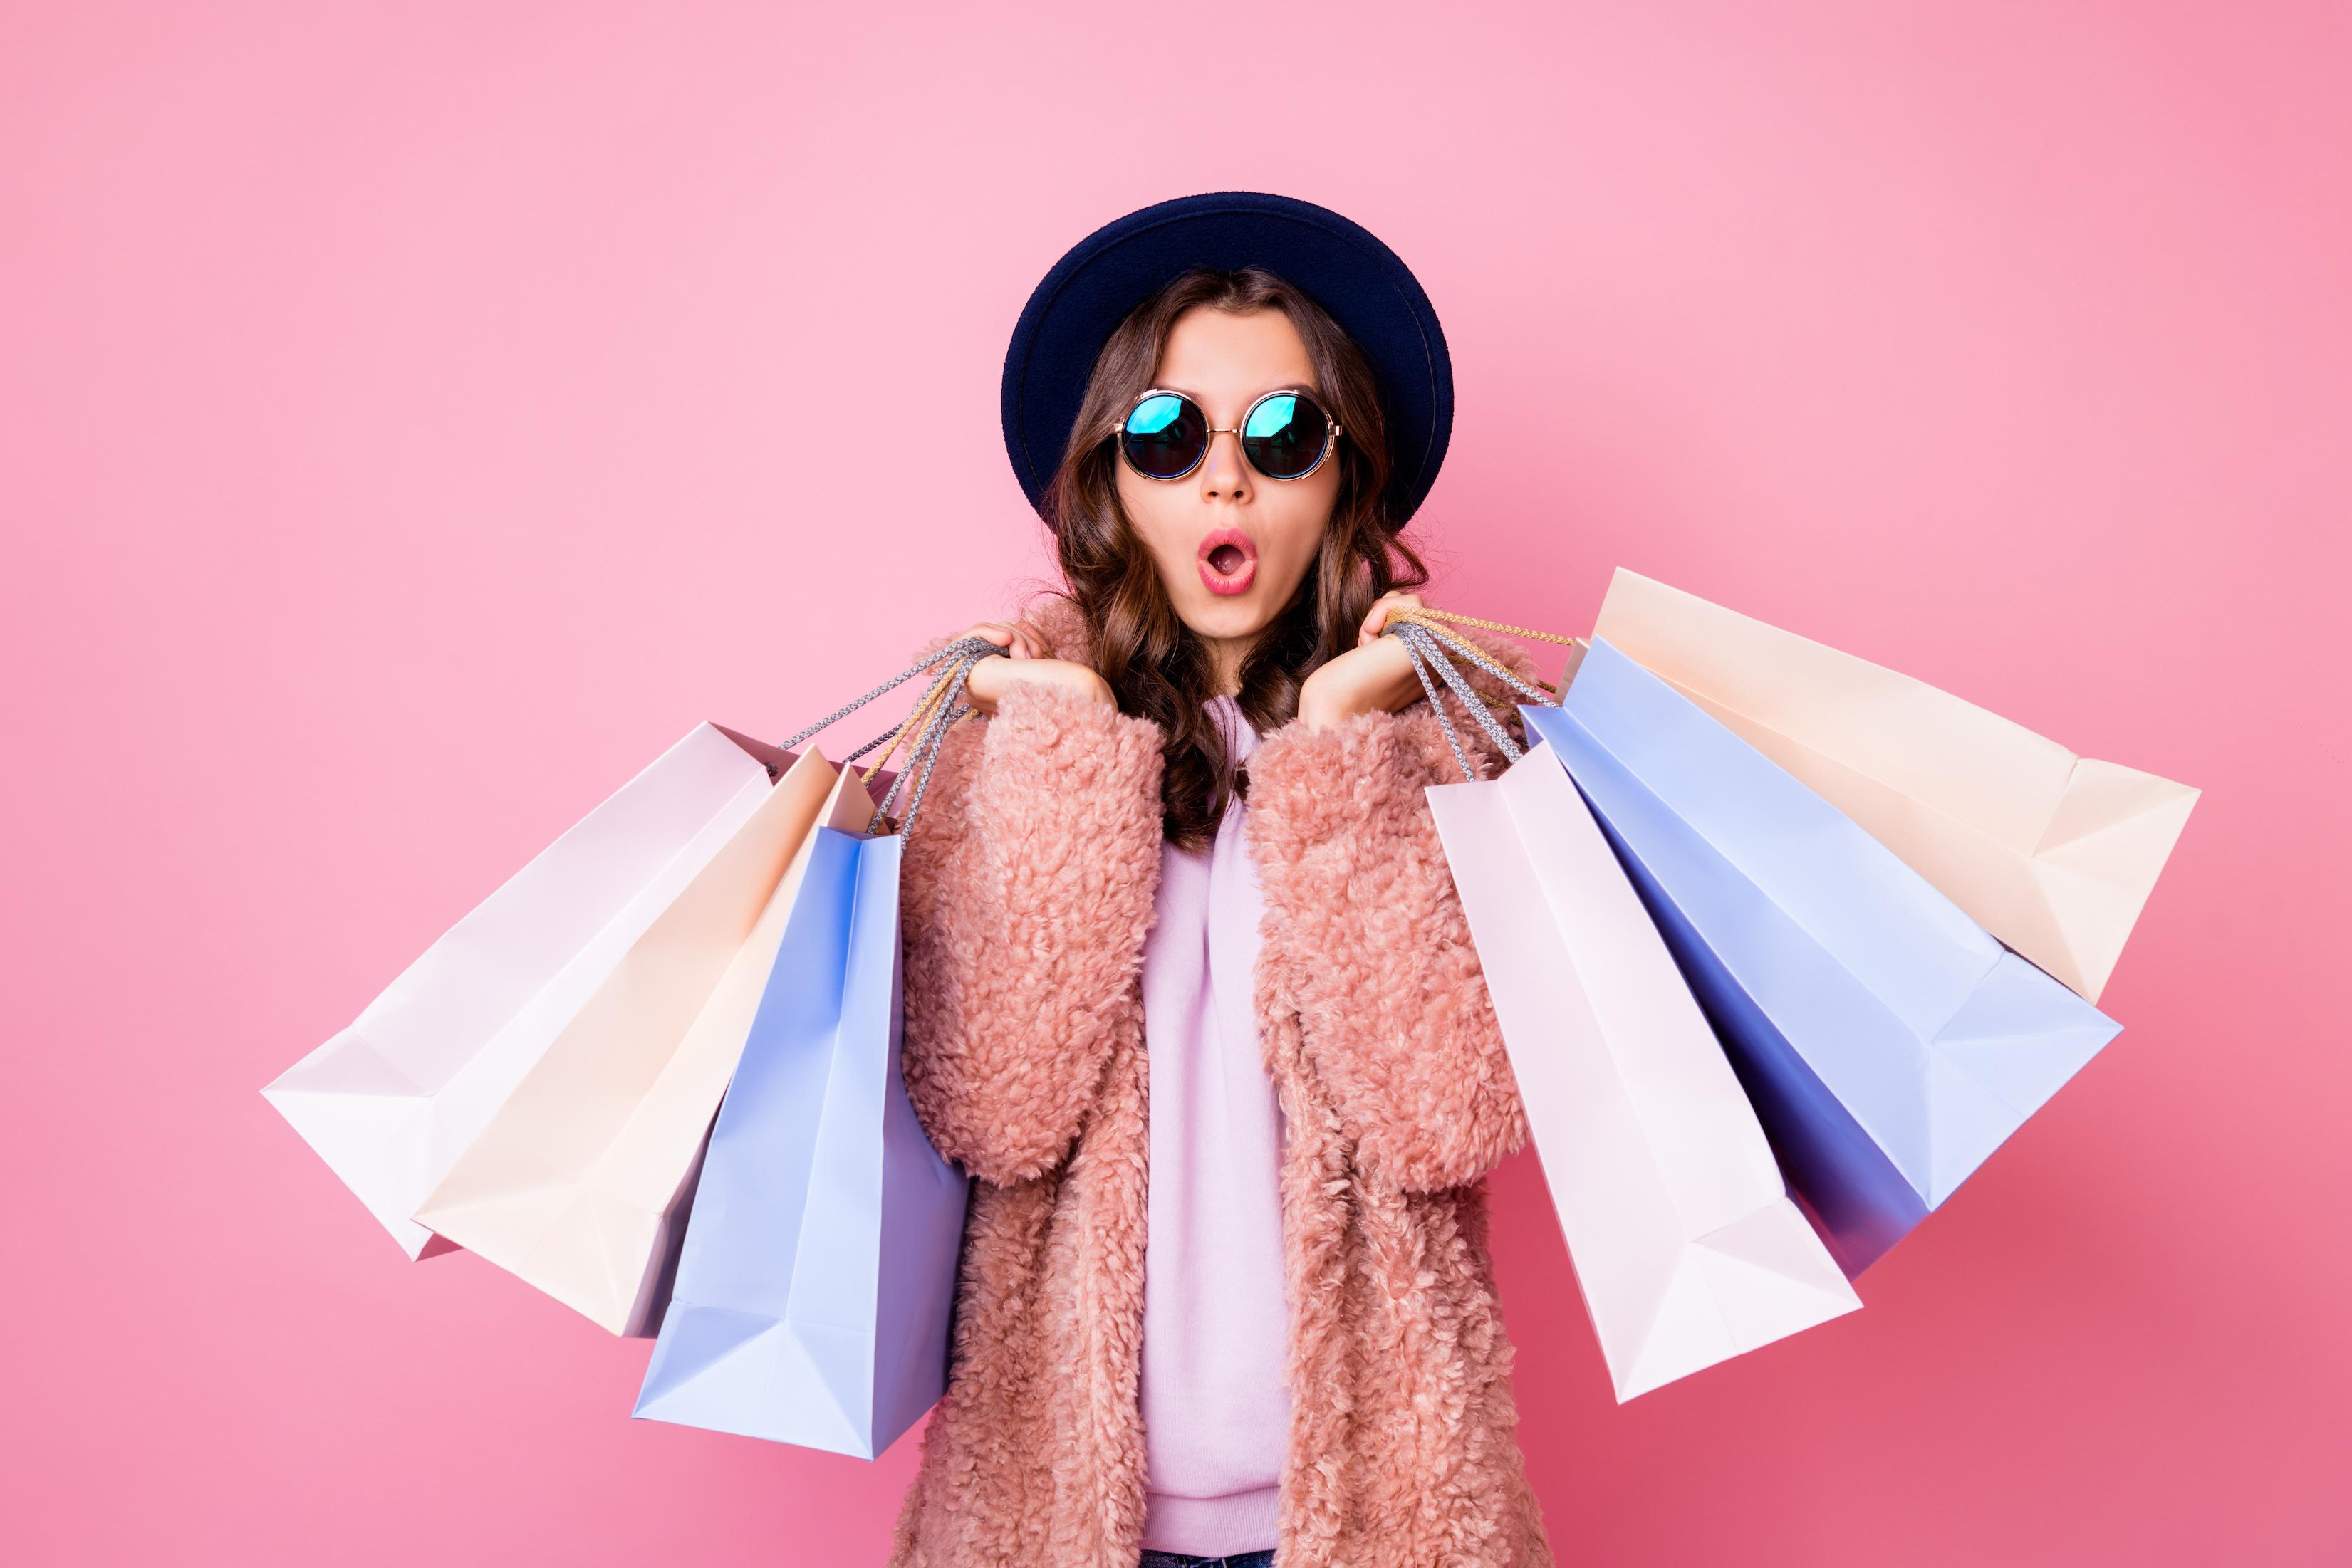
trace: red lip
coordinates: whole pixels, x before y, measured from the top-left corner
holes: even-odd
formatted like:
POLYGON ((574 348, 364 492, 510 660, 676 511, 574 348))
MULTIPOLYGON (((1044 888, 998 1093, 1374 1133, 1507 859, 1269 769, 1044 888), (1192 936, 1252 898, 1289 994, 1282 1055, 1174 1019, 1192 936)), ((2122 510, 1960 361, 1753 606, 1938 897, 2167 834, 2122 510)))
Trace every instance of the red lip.
POLYGON ((1257 558, 1255 544, 1245 533, 1233 527, 1213 530, 1202 540, 1197 555, 1201 579, 1211 592, 1222 595, 1235 595, 1246 591, 1254 579, 1257 558))

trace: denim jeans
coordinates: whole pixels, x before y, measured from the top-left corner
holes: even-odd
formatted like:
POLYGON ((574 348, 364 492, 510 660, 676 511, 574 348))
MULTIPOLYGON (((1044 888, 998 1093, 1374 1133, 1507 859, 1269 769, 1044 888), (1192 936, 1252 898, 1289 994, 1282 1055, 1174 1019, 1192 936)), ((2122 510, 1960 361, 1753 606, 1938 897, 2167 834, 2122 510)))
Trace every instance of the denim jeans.
POLYGON ((1275 1553, 1270 1550, 1246 1552, 1222 1557, 1203 1557, 1146 1550, 1141 1554, 1139 1568, 1275 1568, 1275 1553))

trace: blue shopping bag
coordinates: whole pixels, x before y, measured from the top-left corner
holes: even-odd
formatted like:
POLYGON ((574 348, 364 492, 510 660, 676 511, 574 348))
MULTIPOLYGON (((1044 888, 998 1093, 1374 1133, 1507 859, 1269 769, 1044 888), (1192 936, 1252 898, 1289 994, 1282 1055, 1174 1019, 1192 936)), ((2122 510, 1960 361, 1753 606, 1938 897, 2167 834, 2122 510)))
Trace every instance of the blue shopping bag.
POLYGON ((864 838, 820 825, 767 988, 710 1138, 671 1297, 635 1415, 873 1458, 924 1414, 944 1390, 949 1320, 969 1181, 933 1151, 908 1102, 899 1067, 898 836, 864 838))
MULTIPOLYGON (((901 1066, 900 854, 947 727, 969 710, 957 704, 971 664, 996 648, 967 638, 916 665, 908 676, 947 656, 957 660, 898 733, 920 735, 904 773, 917 783, 898 833, 881 833, 897 785, 875 810, 851 773, 839 779, 866 831, 816 825, 767 984, 710 1134, 668 1304, 635 1410, 635 1416, 874 1458, 919 1419, 944 1392, 957 1271, 970 1181, 933 1149, 908 1100, 901 1066)), ((893 680, 838 712, 838 718, 897 683, 893 680)))
POLYGON ((1552 746, 1584 794, 1727 1050, 1794 1189, 1849 1277, 1858 1274, 1919 1223, 2120 1029, 2086 1001, 2003 946, 1867 832, 1717 721, 1602 639, 1594 638, 1561 706, 1523 706, 1528 727, 1552 746))

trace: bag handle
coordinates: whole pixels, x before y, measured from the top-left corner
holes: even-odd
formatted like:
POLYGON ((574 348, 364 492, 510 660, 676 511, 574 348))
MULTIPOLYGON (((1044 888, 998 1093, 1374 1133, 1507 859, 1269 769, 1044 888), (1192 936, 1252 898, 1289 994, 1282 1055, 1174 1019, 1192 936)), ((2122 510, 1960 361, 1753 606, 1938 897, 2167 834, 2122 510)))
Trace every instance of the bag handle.
POLYGON ((1537 703, 1550 706, 1565 697, 1564 688, 1538 681, 1532 685, 1496 663, 1487 653, 1450 629, 1446 622, 1473 625, 1549 642, 1583 646, 1583 640, 1422 607, 1406 607, 1391 612, 1382 634, 1396 635, 1404 645, 1427 697, 1467 782, 1477 780, 1451 715, 1444 709, 1431 674, 1433 670, 1453 690, 1507 761, 1516 763, 1524 754, 1449 657, 1449 648, 1537 703))
MULTIPOLYGON (((983 639, 970 639, 982 643, 985 651, 969 651, 960 654, 955 664, 933 682, 923 701, 898 729, 889 747, 895 752, 899 737, 920 729, 905 768, 898 774, 866 829, 869 834, 879 830, 910 774, 916 778, 916 786, 898 831, 902 836, 911 830, 949 728, 973 710, 960 701, 972 666, 986 657, 1003 655, 1003 649, 983 639)), ((866 776, 868 784, 881 765, 879 758, 866 776)))
MULTIPOLYGON (((1391 612, 1389 624, 1392 625, 1401 619, 1422 624, 1486 669, 1510 682, 1517 689, 1544 703, 1546 696, 1538 695, 1514 675, 1498 668, 1474 644, 1451 629, 1456 625, 1472 626, 1551 643, 1589 649, 1587 640, 1466 615, 1426 606, 1403 606, 1391 612)), ((1538 678, 1535 684, 1546 694, 1556 694, 1564 701, 1564 691, 1538 678)))
MULTIPOLYGON (((845 759, 845 764, 886 740, 889 744, 864 771, 863 782, 869 787, 883 767, 898 751, 901 743, 910 736, 917 737, 919 747, 955 667, 950 665, 934 677, 915 706, 906 716, 858 752, 845 759)), ((916 758, 911 749, 908 757, 910 762, 916 758)))
MULTIPOLYGON (((850 714, 920 673, 951 658, 959 658, 967 653, 1003 653, 1003 647, 983 638, 967 637, 950 643, 863 695, 846 703, 783 742, 779 748, 789 751, 850 714)), ((897 726, 844 759, 852 760, 897 734, 897 726)))
POLYGON ((849 701, 783 742, 780 749, 790 751, 835 723, 918 674, 945 663, 912 712, 904 719, 842 758, 845 766, 887 742, 889 747, 864 771, 862 782, 870 787, 882 767, 911 734, 916 739, 905 764, 866 830, 871 834, 881 826, 909 774, 920 769, 916 788, 898 831, 903 834, 912 824, 947 729, 973 710, 959 701, 972 666, 983 658, 1004 653, 1002 646, 983 637, 969 636, 950 642, 863 695, 849 701))
POLYGON ((1393 624, 1382 634, 1397 636, 1405 647, 1430 705, 1462 769, 1465 781, 1476 781, 1479 777, 1469 762, 1452 716, 1445 710, 1432 675, 1433 668, 1464 702, 1465 706, 1508 761, 1516 762, 1521 755, 1518 748, 1448 657, 1444 643, 1423 625, 1409 622, 1393 624))

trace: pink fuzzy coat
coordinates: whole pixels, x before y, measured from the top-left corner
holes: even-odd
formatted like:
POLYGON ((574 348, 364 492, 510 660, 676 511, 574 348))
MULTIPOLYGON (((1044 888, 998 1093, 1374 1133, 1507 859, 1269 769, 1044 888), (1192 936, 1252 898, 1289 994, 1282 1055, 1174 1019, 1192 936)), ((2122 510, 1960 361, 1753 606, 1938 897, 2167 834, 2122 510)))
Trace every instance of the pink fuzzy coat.
MULTIPOLYGON (((940 1152, 974 1176, 946 1394, 931 1415, 893 1542, 893 1568, 1135 1568, 1147 1476, 1139 1391, 1147 1188, 1147 1073, 1139 981, 1161 851, 1159 726, 1057 689, 1017 685, 991 716, 950 731, 905 853, 905 1073, 916 1111, 940 1152)), ((1255 998, 1267 1064, 1288 1124, 1282 1179, 1293 1418, 1281 1482, 1278 1568, 1539 1568, 1552 1561, 1516 1439, 1511 1360, 1487 1249, 1485 1174, 1525 1140, 1518 1094, 1422 789, 1462 776, 1427 703, 1317 730, 1293 723, 1265 737, 1250 765, 1248 834, 1266 903, 1255 998)), ((1049 596, 1027 613, 1058 657, 1085 659, 1085 626, 1068 601, 1049 596)), ((1499 758, 1448 694, 1472 761, 1489 776, 1499 758)), ((1496 682, 1477 674, 1478 689, 1517 727, 1496 682)), ((1497 660, 1526 675, 1525 654, 1496 646, 1497 660)))

